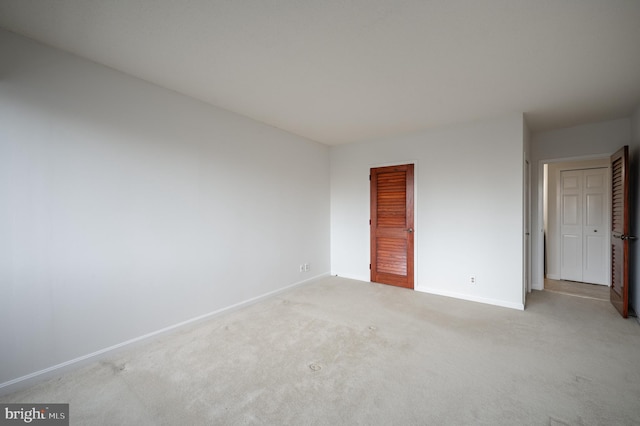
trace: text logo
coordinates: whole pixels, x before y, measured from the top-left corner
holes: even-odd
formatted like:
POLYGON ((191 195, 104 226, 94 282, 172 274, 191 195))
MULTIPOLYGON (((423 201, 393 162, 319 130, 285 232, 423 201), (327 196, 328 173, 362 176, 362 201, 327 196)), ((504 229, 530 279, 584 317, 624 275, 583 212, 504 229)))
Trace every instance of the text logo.
POLYGON ((69 426, 69 404, 56 404, 28 403, 26 404, 20 403, 18 404, 0 404, 0 426, 8 425, 29 424, 40 426, 69 426))

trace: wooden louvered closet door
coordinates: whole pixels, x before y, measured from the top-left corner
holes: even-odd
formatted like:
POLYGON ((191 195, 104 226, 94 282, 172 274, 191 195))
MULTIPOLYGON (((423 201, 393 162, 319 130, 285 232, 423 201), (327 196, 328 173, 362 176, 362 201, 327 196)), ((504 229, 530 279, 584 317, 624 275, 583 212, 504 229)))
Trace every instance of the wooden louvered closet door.
POLYGON ((625 146, 611 156, 612 213, 611 228, 611 279, 610 298, 611 302, 625 319, 628 315, 629 256, 629 159, 628 146, 625 146))
POLYGON ((413 247, 414 243, 413 216, 414 205, 413 194, 414 164, 376 168, 371 169, 371 218, 370 222, 371 230, 370 234, 371 242, 371 281, 385 284, 414 289, 413 247))

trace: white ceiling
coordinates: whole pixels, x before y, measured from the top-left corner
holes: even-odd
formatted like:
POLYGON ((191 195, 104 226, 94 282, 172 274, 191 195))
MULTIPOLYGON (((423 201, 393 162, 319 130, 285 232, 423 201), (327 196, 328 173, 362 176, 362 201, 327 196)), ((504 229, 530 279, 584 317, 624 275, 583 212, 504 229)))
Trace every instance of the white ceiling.
POLYGON ((187 0, 0 0, 0 26, 157 84, 320 142, 339 144, 406 133, 437 126, 524 112, 532 132, 628 116, 640 102, 640 0, 187 0))

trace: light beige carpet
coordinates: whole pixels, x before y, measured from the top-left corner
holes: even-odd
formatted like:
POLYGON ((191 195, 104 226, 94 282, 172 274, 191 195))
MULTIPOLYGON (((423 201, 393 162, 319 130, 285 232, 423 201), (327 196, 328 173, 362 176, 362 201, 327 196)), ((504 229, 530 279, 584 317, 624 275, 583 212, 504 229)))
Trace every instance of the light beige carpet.
POLYGON ((622 319, 608 302, 540 291, 530 294, 525 312, 447 298, 392 287, 331 277, 180 331, 28 389, 0 397, 1 402, 70 402, 71 425, 234 425, 255 424, 284 425, 640 425, 640 327, 634 319, 622 319))
POLYGON ((549 291, 576 296, 608 301, 610 297, 610 289, 608 286, 584 283, 570 281, 546 279, 544 281, 544 287, 545 291, 549 291))

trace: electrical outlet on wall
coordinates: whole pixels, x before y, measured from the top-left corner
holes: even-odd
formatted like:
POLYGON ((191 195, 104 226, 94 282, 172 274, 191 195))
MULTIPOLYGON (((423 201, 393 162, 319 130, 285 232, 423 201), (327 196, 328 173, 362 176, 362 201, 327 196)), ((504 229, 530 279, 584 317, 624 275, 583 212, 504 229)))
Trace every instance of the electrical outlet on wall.
POLYGON ((311 266, 309 265, 311 264, 305 263, 304 266, 304 270, 306 271, 310 271, 311 266))
POLYGON ((305 271, 305 267, 304 264, 300 264, 299 267, 299 272, 303 272, 305 271))
POLYGON ((476 284, 476 277, 475 275, 471 275, 470 278, 470 284, 476 284))

